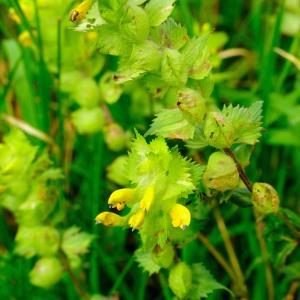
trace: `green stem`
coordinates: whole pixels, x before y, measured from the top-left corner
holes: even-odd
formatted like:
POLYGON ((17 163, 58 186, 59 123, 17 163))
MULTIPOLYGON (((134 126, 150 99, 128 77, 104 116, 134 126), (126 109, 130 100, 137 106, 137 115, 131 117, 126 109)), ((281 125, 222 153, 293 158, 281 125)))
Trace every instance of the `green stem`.
POLYGON ((198 238, 208 250, 211 254, 216 260, 223 268, 227 273, 233 282, 234 280, 235 282, 236 278, 235 275, 231 267, 227 262, 220 252, 213 246, 207 237, 200 232, 199 232, 197 236, 198 238))
POLYGON ((118 277, 115 282, 109 293, 109 295, 110 295, 114 294, 119 287, 122 283, 127 273, 128 273, 134 262, 134 254, 127 263, 122 272, 118 277))
POLYGON ((234 249, 233 245, 231 241, 230 236, 223 218, 219 209, 216 205, 213 210, 216 221, 220 232, 224 242, 225 248, 227 253, 235 275, 238 291, 239 295, 244 299, 248 299, 248 293, 247 288, 245 284, 244 276, 242 271, 234 249))

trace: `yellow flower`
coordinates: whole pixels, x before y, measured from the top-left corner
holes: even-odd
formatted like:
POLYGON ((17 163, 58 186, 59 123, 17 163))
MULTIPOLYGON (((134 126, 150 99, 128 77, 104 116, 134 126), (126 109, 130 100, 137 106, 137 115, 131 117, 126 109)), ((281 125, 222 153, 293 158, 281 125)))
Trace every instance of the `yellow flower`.
POLYGON ((151 186, 147 188, 143 197, 140 203, 140 208, 145 209, 143 210, 149 211, 150 208, 153 202, 154 198, 154 188, 155 187, 151 186))
POLYGON ((144 217, 145 215, 144 210, 139 210, 139 211, 131 216, 128 223, 130 227, 134 230, 140 228, 144 221, 144 217))
POLYGON ((29 32, 27 31, 23 31, 18 37, 19 42, 25 47, 28 47, 32 45, 32 40, 29 32))
POLYGON ((16 13, 15 9, 11 8, 9 10, 9 16, 12 20, 18 24, 21 24, 21 20, 17 13, 16 13))
POLYGON ((115 191, 111 194, 109 198, 108 203, 110 207, 114 208, 116 207, 119 211, 123 209, 125 206, 125 204, 133 200, 134 193, 134 189, 128 188, 122 188, 124 189, 119 189, 115 191))
POLYGON ((175 227, 179 227, 182 229, 183 229, 190 224, 191 219, 191 215, 189 210, 184 206, 180 204, 175 204, 172 209, 171 208, 170 214, 172 221, 172 225, 175 227))
POLYGON ((87 13, 91 6, 92 2, 92 0, 86 0, 82 2, 71 12, 70 19, 73 22, 75 22, 83 20, 86 16, 87 13))
POLYGON ((124 223, 124 217, 122 217, 114 213, 108 212, 101 212, 95 219, 97 224, 101 223, 106 226, 122 226, 124 223))

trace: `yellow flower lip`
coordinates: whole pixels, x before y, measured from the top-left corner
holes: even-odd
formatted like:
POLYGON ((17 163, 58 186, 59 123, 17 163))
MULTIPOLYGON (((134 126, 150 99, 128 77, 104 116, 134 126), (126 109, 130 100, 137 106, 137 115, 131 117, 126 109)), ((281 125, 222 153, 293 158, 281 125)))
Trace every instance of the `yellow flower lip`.
POLYGON ((154 198, 154 188, 153 186, 149 186, 146 190, 144 195, 140 203, 140 208, 144 209, 145 211, 149 211, 150 208, 153 202, 154 198))
POLYGON ((98 214, 95 219, 96 220, 96 224, 100 224, 101 223, 106 226, 122 226, 124 223, 124 217, 122 217, 114 213, 108 212, 103 212, 99 214, 98 214))
POLYGON ((184 206, 180 204, 175 204, 172 208, 170 212, 170 214, 172 222, 173 227, 181 227, 179 228, 184 229, 188 226, 189 226, 191 219, 191 215, 189 209, 184 206))
POLYGON ((71 13, 70 17, 70 21, 75 22, 77 22, 83 20, 86 16, 86 15, 92 4, 92 0, 85 0, 79 4, 71 13))
POLYGON ((108 200, 109 207, 112 208, 117 208, 118 211, 120 211, 124 209, 125 205, 129 202, 133 200, 134 193, 134 189, 130 188, 122 188, 124 189, 119 189, 113 192, 110 196, 108 200))
POLYGON ((128 222, 129 226, 133 229, 131 230, 139 229, 142 225, 144 221, 144 218, 145 214, 144 210, 140 209, 139 211, 131 216, 128 222))

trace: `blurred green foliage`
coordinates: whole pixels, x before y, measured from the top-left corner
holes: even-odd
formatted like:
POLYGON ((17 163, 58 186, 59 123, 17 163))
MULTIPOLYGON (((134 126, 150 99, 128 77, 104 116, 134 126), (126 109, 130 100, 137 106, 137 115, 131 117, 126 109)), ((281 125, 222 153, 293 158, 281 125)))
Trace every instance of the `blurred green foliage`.
MULTIPOLYGON (((181 294, 188 287, 199 286, 198 278, 207 278, 205 284, 215 291, 208 295, 208 299, 225 299, 233 297, 223 286, 236 290, 229 274, 207 249, 207 239, 227 260, 227 249, 219 230, 220 213, 225 222, 244 276, 250 299, 283 299, 290 293, 299 298, 300 266, 299 238, 295 238, 286 222, 292 223, 296 230, 300 230, 300 180, 298 175, 300 166, 300 72, 300 2, 296 0, 277 1, 189 0, 177 0, 172 17, 178 24, 170 20, 163 24, 166 35, 152 29, 152 40, 167 47, 171 43, 175 46, 160 56, 154 44, 144 41, 151 27, 159 26, 171 12, 160 7, 164 1, 155 1, 144 10, 152 17, 148 23, 143 12, 135 5, 123 20, 122 34, 126 39, 120 39, 116 31, 114 10, 99 11, 107 24, 94 32, 82 32, 88 28, 94 28, 102 24, 98 9, 93 6, 90 17, 75 25, 69 20, 70 14, 81 1, 61 0, 0 0, 0 112, 1 116, 0 179, 0 299, 173 299, 170 288, 181 294), (199 238, 176 249, 176 256, 184 260, 173 267, 168 283, 166 271, 148 276, 134 259, 133 254, 140 243, 137 234, 118 228, 95 226, 94 219, 99 212, 107 209, 107 198, 112 191, 129 183, 125 160, 135 128, 143 135, 149 129, 153 116, 157 115, 148 134, 159 133, 165 137, 184 120, 191 122, 181 133, 183 137, 194 135, 192 125, 201 110, 201 104, 187 117, 173 111, 175 95, 172 86, 187 82, 187 75, 180 67, 181 53, 187 34, 194 37, 204 36, 208 45, 199 60, 202 64, 210 56, 210 65, 189 76, 192 83, 208 101, 210 107, 221 107, 228 104, 249 106, 259 100, 263 101, 263 131, 259 144, 242 148, 232 147, 252 182, 268 182, 276 188, 281 200, 280 219, 270 214, 265 219, 266 228, 257 227, 249 203, 249 195, 237 190, 233 195, 223 194, 219 211, 211 210, 204 201, 193 201, 191 229, 201 232, 199 238), (274 288, 274 298, 267 293, 268 279, 265 275, 265 261, 270 261, 274 288), (125 52, 136 44, 132 55, 119 61, 113 56, 103 55, 98 52, 116 55, 125 52), (147 73, 155 70, 162 60, 162 78, 168 85, 161 85, 161 79, 147 73), (263 233, 266 243, 267 257, 262 253, 258 238, 263 233), (132 27, 130 21, 134 15, 143 26, 132 27), (193 277, 185 265, 192 265, 193 277), (40 270, 51 269, 44 277, 40 270), (209 74, 208 78, 197 83, 192 80, 205 78, 209 74), (230 195, 239 206, 228 201, 230 195), (160 117, 165 123, 163 127, 161 122, 155 123, 160 117), (103 43, 103 36, 112 43, 103 43), (131 81, 145 75, 149 77, 131 81)), ((202 162, 208 159, 210 150, 196 151, 179 142, 178 147, 181 154, 202 162)), ((192 65, 199 42, 191 45, 184 55, 183 66, 192 65)), ((201 100, 199 95, 193 95, 184 87, 180 94, 201 100)), ((197 297, 205 297, 209 290, 193 289, 197 297)), ((141 254, 139 264, 149 263, 149 256, 141 254)), ((165 263, 164 257, 157 255, 156 261, 165 263)), ((119 1, 106 1, 102 4, 108 6, 119 1)), ((169 147, 175 146, 174 140, 169 140, 169 147)), ((200 196, 205 189, 199 186, 200 196)))

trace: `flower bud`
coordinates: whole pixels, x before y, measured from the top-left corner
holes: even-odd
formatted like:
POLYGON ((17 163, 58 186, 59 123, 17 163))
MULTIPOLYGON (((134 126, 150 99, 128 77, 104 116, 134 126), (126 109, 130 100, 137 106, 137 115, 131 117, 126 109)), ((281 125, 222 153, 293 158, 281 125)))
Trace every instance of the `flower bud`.
POLYGON ((18 37, 19 42, 25 47, 30 47, 32 44, 32 40, 29 32, 27 31, 23 31, 18 37))
POLYGON ((172 208, 170 212, 171 219, 172 221, 172 225, 175 227, 179 227, 182 229, 183 229, 187 226, 189 226, 191 219, 191 215, 189 210, 184 206, 180 204, 175 204, 172 208))
POLYGON ((63 271, 59 260, 55 257, 46 257, 38 260, 29 275, 30 277, 30 281, 33 285, 38 286, 44 288, 48 288, 57 283, 60 279, 62 275, 63 271))
POLYGON ((225 148, 230 148, 233 142, 233 138, 234 130, 232 124, 230 124, 224 116, 219 112, 209 112, 206 117, 204 125, 204 134, 209 144, 210 145, 216 148, 222 149, 225 148))
POLYGON ((173 261, 175 254, 175 252, 173 246, 172 247, 171 243, 167 243, 163 248, 157 245, 153 251, 152 254, 153 260, 160 266, 164 268, 169 268, 173 261))
POLYGON ((203 121, 206 110, 206 108, 204 100, 201 96, 200 93, 192 89, 187 88, 180 91, 179 92, 179 97, 177 103, 178 107, 183 111, 188 113, 193 116, 193 117, 197 123, 202 123, 203 121))
POLYGON ((135 190, 131 188, 122 188, 124 189, 119 189, 113 192, 110 196, 108 202, 109 206, 113 208, 117 208, 119 211, 123 209, 127 203, 131 202, 134 198, 134 192, 135 190))
POLYGON ((131 216, 128 222, 129 225, 133 230, 138 229, 141 227, 144 221, 144 218, 145 214, 144 210, 141 209, 136 212, 136 213, 131 216))
POLYGON ((179 299, 183 299, 186 296, 190 289, 192 284, 192 272, 190 268, 187 264, 183 262, 180 262, 177 264, 171 269, 168 280, 169 285, 172 291, 179 299))
POLYGON ((104 101, 109 104, 112 104, 118 101, 122 93, 122 88, 120 84, 116 83, 116 82, 113 78, 113 73, 109 72, 108 72, 102 76, 100 81, 99 84, 99 88, 101 96, 104 101))
POLYGON ((76 83, 74 90, 72 92, 72 96, 77 103, 81 106, 87 108, 94 108, 99 103, 100 95, 98 87, 96 83, 93 79, 89 78, 84 78, 76 83))
POLYGON ((106 226, 122 226, 124 223, 124 217, 122 217, 114 213, 108 212, 103 212, 99 214, 98 214, 95 219, 97 224, 101 223, 106 226))
POLYGON ((210 155, 205 171, 203 175, 203 181, 207 188, 214 189, 223 192, 228 190, 232 190, 236 188, 239 182, 239 175, 234 160, 223 152, 215 152, 210 155))
POLYGON ((127 139, 126 135, 123 129, 119 125, 115 123, 111 123, 106 127, 104 132, 105 134, 105 140, 109 149, 117 152, 122 150, 126 147, 125 146, 127 139))
POLYGON ((279 209, 280 201, 277 191, 270 185, 266 183, 261 183, 257 182, 253 184, 252 193, 252 197, 253 203, 258 212, 259 212, 264 215, 272 213, 276 213, 279 209))
POLYGON ((154 187, 152 186, 148 186, 146 190, 142 199, 140 203, 140 208, 141 208, 146 211, 150 211, 149 210, 153 202, 154 198, 154 187))
POLYGON ((92 109, 83 108, 79 109, 72 113, 72 121, 78 132, 82 134, 91 134, 101 130, 103 127, 105 121, 104 114, 101 108, 97 107, 92 109))

